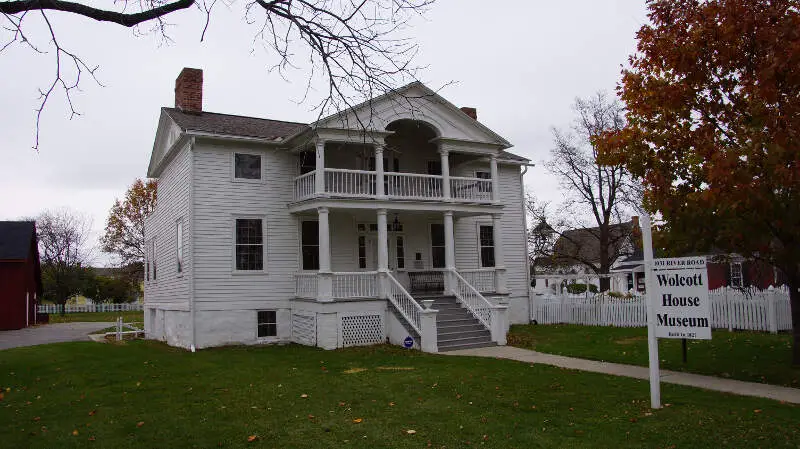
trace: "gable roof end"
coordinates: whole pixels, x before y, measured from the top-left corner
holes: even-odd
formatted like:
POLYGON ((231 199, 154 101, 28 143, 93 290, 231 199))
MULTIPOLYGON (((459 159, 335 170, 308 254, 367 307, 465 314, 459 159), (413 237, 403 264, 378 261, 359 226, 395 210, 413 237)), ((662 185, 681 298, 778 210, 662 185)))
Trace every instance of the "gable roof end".
POLYGON ((13 260, 17 261, 29 259, 31 250, 31 242, 35 235, 35 222, 31 221, 0 221, 0 260, 13 260))

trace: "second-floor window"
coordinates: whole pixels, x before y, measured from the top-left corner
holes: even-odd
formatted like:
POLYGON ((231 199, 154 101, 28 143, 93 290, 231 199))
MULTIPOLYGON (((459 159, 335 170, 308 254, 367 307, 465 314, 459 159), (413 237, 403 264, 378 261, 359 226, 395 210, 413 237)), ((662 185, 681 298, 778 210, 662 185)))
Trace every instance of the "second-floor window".
POLYGON ((234 153, 234 179, 257 180, 261 180, 261 155, 245 153, 234 153))
POLYGON ((237 271, 258 271, 263 270, 264 266, 263 258, 264 252, 264 241, 262 219, 249 219, 236 219, 235 230, 236 237, 235 250, 235 267, 237 271))
MULTIPOLYGON (((491 172, 483 171, 476 171, 476 178, 480 179, 491 180, 491 172)), ((480 183, 477 189, 481 192, 491 192, 492 183, 480 183)))

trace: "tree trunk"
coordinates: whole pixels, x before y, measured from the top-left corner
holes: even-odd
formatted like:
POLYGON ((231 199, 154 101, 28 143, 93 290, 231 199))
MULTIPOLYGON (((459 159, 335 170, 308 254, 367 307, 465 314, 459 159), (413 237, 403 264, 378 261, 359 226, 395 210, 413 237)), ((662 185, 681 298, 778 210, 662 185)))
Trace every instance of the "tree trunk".
POLYGON ((599 273, 600 277, 599 288, 600 292, 604 292, 610 289, 610 278, 607 276, 610 270, 609 239, 608 224, 600 224, 599 249, 599 273))
POLYGON ((800 288, 800 274, 796 273, 788 278, 788 279, 792 325, 793 343, 792 348, 792 364, 795 366, 800 366, 800 293, 797 288, 800 288))

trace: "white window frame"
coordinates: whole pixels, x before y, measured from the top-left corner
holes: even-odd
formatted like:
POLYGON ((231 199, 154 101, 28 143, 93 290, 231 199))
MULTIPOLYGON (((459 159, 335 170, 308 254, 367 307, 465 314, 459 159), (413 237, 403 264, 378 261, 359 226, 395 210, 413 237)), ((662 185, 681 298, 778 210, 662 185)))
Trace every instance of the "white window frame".
POLYGON ((145 267, 144 265, 145 271, 145 276, 144 280, 147 285, 151 282, 151 271, 150 273, 152 260, 151 243, 151 239, 145 240, 145 267))
POLYGON ((257 341, 262 342, 277 341, 279 338, 278 327, 278 323, 279 311, 276 309, 262 309, 256 310, 255 319, 255 337, 257 341), (260 323, 258 316, 260 312, 275 312, 275 335, 267 336, 259 336, 258 333, 260 323))
POLYGON ((446 232, 443 221, 429 221, 427 227, 427 235, 426 237, 428 245, 428 257, 429 255, 428 263, 431 270, 447 270, 447 254, 446 256, 447 249, 446 244, 447 239, 446 232), (441 225, 445 233, 444 239, 445 243, 443 246, 445 249, 445 267, 434 267, 433 247, 432 242, 432 225, 441 225))
POLYGON ((176 220, 176 254, 176 273, 178 277, 182 277, 185 269, 184 260, 184 242, 185 238, 184 233, 184 222, 182 217, 176 220))
POLYGON ((151 267, 152 273, 151 280, 153 283, 157 283, 157 246, 156 244, 157 236, 154 236, 151 240, 150 244, 151 248, 151 267))
MULTIPOLYGON (((497 265, 497 260, 495 260, 495 266, 484 266, 483 261, 481 255, 481 251, 483 247, 481 246, 480 231, 481 226, 494 227, 494 223, 487 221, 476 221, 476 242, 478 262, 478 266, 481 268, 495 269, 497 265)), ((494 228, 492 237, 493 241, 493 252, 497 243, 494 240, 494 228)))
POLYGON ((743 278, 744 280, 743 271, 743 264, 740 262, 730 262, 728 267, 730 274, 730 287, 743 288, 743 278), (734 267, 738 267, 738 282, 734 282, 734 267))
POLYGON ((231 219, 231 252, 232 274, 237 275, 260 275, 268 273, 267 269, 268 263, 268 253, 267 249, 268 245, 267 222, 266 216, 262 215, 233 215, 231 219), (236 221, 239 219, 260 219, 262 226, 262 270, 238 270, 236 263, 236 221))
POLYGON ((244 150, 240 151, 233 151, 230 158, 231 164, 231 171, 230 175, 233 182, 242 183, 246 183, 261 184, 265 183, 265 153, 256 151, 249 151, 244 150), (236 154, 254 155, 259 156, 261 161, 260 168, 260 179, 236 178, 236 154))

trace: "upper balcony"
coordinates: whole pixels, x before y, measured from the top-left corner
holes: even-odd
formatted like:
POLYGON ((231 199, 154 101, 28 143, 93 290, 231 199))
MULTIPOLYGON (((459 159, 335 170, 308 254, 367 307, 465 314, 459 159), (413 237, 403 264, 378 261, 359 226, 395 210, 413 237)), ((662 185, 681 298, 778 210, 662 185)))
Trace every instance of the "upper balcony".
POLYGON ((335 198, 415 200, 418 201, 452 201, 457 202, 491 204, 496 200, 493 196, 493 180, 489 178, 465 177, 392 172, 380 173, 376 171, 330 168, 324 168, 321 182, 317 180, 318 169, 294 178, 294 201, 301 201, 318 197, 335 198), (378 178, 383 177, 382 187, 378 183, 378 178))

